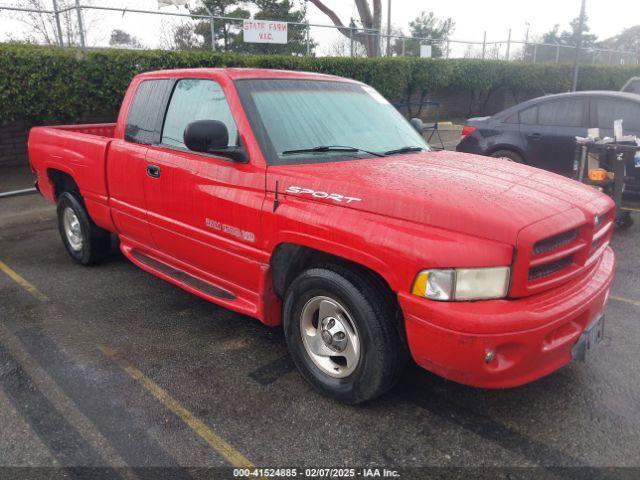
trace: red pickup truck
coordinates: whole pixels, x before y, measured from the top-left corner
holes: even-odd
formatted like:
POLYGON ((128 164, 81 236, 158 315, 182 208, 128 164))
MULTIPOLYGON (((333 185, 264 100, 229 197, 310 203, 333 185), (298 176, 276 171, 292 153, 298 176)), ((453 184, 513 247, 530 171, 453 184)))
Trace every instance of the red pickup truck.
POLYGON ((136 77, 127 92, 116 124, 32 128, 29 139, 29 157, 41 194, 58 205, 59 231, 69 255, 80 264, 95 264, 106 257, 113 233, 119 238, 121 252, 137 266, 207 300, 255 318, 270 326, 283 325, 290 353, 301 374, 322 393, 350 404, 368 400, 392 387, 410 354, 419 365, 448 379, 477 387, 504 388, 526 384, 589 354, 603 333, 603 311, 614 275, 615 261, 609 243, 613 230, 613 201, 594 189, 545 171, 501 160, 430 149, 422 136, 374 89, 356 81, 320 74, 250 69, 195 69, 146 73, 136 77))

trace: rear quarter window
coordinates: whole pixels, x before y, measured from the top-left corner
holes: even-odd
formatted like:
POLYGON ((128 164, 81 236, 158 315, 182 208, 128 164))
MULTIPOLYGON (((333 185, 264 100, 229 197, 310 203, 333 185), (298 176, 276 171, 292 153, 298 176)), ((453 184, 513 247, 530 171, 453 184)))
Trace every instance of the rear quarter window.
POLYGON ((640 94, 640 79, 636 79, 631 81, 625 86, 624 91, 627 92, 631 93, 640 94))
POLYGON ((144 144, 156 144, 160 143, 162 126, 164 116, 168 100, 172 90, 174 82, 173 80, 147 80, 140 83, 137 89, 131 106, 128 114, 125 129, 125 140, 132 142, 144 144))
POLYGON ((597 116, 598 127, 602 129, 613 129, 614 122, 619 119, 623 119, 623 127, 625 131, 640 132, 640 103, 621 99, 601 98, 597 98, 595 101, 597 116))

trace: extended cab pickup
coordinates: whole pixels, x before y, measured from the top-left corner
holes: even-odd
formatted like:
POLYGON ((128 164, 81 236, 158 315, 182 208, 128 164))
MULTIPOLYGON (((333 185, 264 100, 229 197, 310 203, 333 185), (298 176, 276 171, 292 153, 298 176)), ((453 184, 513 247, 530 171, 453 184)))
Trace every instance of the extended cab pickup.
POLYGON ((410 354, 420 366, 456 382, 486 388, 507 388, 531 382, 587 354, 602 335, 603 312, 614 274, 614 254, 609 246, 614 220, 613 201, 594 189, 545 171, 505 161, 457 153, 432 151, 421 136, 376 90, 359 82, 326 75, 250 69, 195 69, 146 73, 135 77, 126 94, 116 124, 32 128, 29 139, 29 157, 41 194, 58 205, 59 231, 69 255, 80 264, 95 264, 107 256, 113 233, 119 238, 121 251, 135 265, 207 300, 255 318, 270 326, 283 325, 291 356, 303 376, 324 394, 351 403, 367 401, 392 387, 410 354))

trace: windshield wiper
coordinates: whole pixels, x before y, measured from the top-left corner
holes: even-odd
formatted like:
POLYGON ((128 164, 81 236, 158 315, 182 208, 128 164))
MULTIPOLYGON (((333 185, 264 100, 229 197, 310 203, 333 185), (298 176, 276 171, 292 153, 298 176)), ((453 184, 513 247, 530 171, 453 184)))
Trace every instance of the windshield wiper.
POLYGON ((384 152, 384 154, 388 156, 389 155, 402 154, 418 152, 425 150, 427 150, 425 148, 417 146, 407 146, 401 148, 384 152))
POLYGON ((386 155, 379 153, 370 151, 354 147, 346 146, 317 146, 312 148, 290 150, 284 151, 280 154, 285 155, 311 153, 334 152, 346 152, 353 153, 362 152, 379 157, 383 157, 386 155))

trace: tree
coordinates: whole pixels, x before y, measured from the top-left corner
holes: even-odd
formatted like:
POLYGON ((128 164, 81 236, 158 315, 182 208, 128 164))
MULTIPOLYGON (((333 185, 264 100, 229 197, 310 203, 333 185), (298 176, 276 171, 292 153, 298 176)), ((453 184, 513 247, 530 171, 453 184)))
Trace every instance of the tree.
MULTIPOLYGON (((576 17, 570 22, 571 30, 569 31, 564 31, 561 35, 561 39, 565 44, 574 46, 578 45, 578 40, 580 33, 580 18, 576 17)), ((593 47, 597 40, 597 35, 590 33, 590 28, 588 25, 588 16, 585 16, 585 20, 582 33, 582 47, 589 48, 593 47)))
MULTIPOLYGON (((438 19, 433 12, 427 13, 423 11, 409 24, 410 32, 410 36, 417 39, 405 40, 405 55, 410 56, 420 56, 420 44, 432 44, 432 57, 438 58, 443 56, 443 44, 453 33, 455 29, 455 23, 450 17, 443 20, 438 19), (417 40, 421 38, 432 40, 429 42, 417 40)), ((396 53, 401 54, 402 50, 402 45, 399 41, 395 46, 396 53)))
MULTIPOLYGON (((571 30, 565 30, 560 33, 560 25, 556 24, 551 31, 548 32, 543 35, 543 43, 556 44, 567 46, 576 46, 578 43, 580 24, 580 18, 578 16, 570 22, 571 30)), ((593 47, 597 40, 597 36, 590 33, 590 28, 588 25, 588 17, 585 17, 585 22, 583 30, 582 41, 583 47, 588 48, 593 47)))
POLYGON ((617 50, 622 50, 632 52, 640 52, 640 25, 638 25, 625 29, 619 34, 603 41, 597 44, 598 47, 617 50))
MULTIPOLYGON (((297 11, 292 0, 202 0, 206 8, 202 7, 191 9, 190 12, 195 15, 210 15, 243 19, 248 19, 252 17, 250 8, 255 6, 258 10, 252 18, 265 20, 275 20, 296 23, 303 23, 306 17, 306 10, 303 2, 297 11)), ((217 19, 214 23, 214 27, 216 39, 216 49, 227 51, 239 51, 247 53, 295 53, 300 54, 306 51, 306 32, 304 27, 289 25, 288 34, 288 43, 284 45, 274 44, 248 44, 243 41, 242 23, 240 20, 229 21, 217 19)), ((195 33, 204 39, 202 43, 204 48, 211 48, 211 25, 209 19, 196 23, 195 33)), ((316 45, 311 41, 311 49, 316 45)))
MULTIPOLYGON (((194 9, 190 9, 190 13, 197 15, 207 15, 212 14, 215 16, 247 19, 251 16, 250 11, 245 8, 247 1, 227 0, 202 0, 203 6, 194 9)), ((238 21, 231 22, 227 21, 218 20, 214 22, 214 28, 216 40, 216 49, 220 49, 224 51, 234 51, 242 49, 242 22, 238 21)), ((211 49, 212 42, 211 29, 211 25, 209 20, 206 20, 197 22, 194 32, 203 39, 202 44, 203 48, 211 49)))
POLYGON ((355 30, 345 25, 336 13, 325 4, 325 0, 308 0, 313 4, 331 20, 338 30, 343 35, 349 38, 353 36, 353 40, 363 44, 369 57, 374 57, 379 56, 380 50, 380 38, 382 11, 381 0, 371 0, 373 5, 370 5, 368 0, 354 0, 355 2, 363 29, 361 30, 355 30))
MULTIPOLYGON (((540 42, 548 45, 541 45, 536 48, 532 45, 528 45, 525 51, 524 58, 527 59, 533 58, 535 49, 536 63, 554 62, 565 63, 573 62, 575 58, 575 48, 578 43, 580 24, 580 18, 578 17, 570 21, 570 29, 566 30, 560 31, 560 25, 556 24, 551 30, 541 36, 540 42)), ((585 22, 583 30, 582 45, 584 49, 594 48, 597 39, 596 35, 589 33, 590 29, 587 23, 588 18, 585 17, 585 22)))
POLYGON ((161 45, 163 49, 178 50, 196 50, 202 48, 202 42, 200 37, 195 34, 195 25, 189 22, 183 22, 171 26, 168 30, 163 26, 161 33, 161 45))
MULTIPOLYGON (((77 13, 74 7, 75 5, 74 0, 58 0, 59 18, 62 31, 58 31, 55 16, 48 13, 27 12, 9 13, 9 15, 25 24, 29 27, 30 32, 26 40, 33 43, 43 43, 47 45, 63 45, 70 46, 79 44, 79 34, 77 18, 77 13)), ((18 6, 41 11, 50 10, 51 5, 43 0, 21 0, 16 4, 18 6)), ((92 21, 89 25, 85 24, 85 32, 91 30, 94 25, 92 21)), ((93 0, 88 0, 82 3, 89 6, 93 0)))
POLYGON ((135 48, 141 48, 141 44, 139 40, 134 36, 125 31, 118 29, 114 29, 111 33, 109 43, 109 45, 114 47, 135 48))
POLYGON ((299 9, 295 9, 296 6, 292 0, 254 0, 251 2, 260 9, 254 16, 255 19, 262 20, 276 20, 289 22, 288 29, 288 44, 245 44, 244 50, 253 53, 274 53, 304 55, 307 51, 307 46, 310 53, 314 50, 316 43, 309 37, 307 40, 307 30, 305 26, 301 25, 291 25, 305 23, 306 17, 306 8, 305 3, 300 2, 299 9))
POLYGON ((560 25, 556 24, 549 32, 545 33, 542 37, 542 43, 555 44, 560 44, 561 39, 560 36, 560 25))

